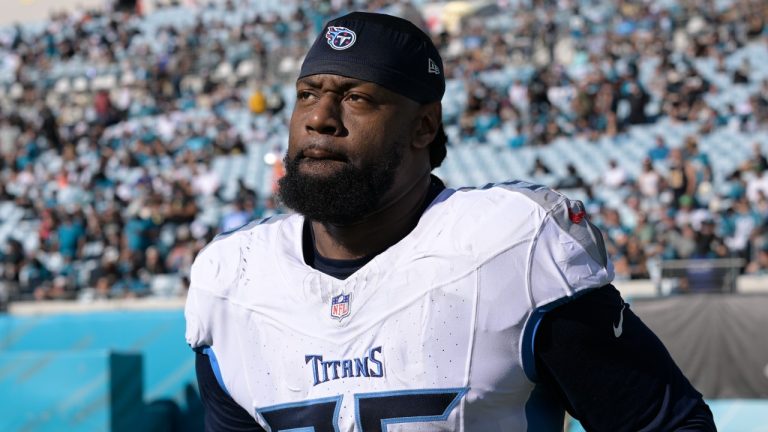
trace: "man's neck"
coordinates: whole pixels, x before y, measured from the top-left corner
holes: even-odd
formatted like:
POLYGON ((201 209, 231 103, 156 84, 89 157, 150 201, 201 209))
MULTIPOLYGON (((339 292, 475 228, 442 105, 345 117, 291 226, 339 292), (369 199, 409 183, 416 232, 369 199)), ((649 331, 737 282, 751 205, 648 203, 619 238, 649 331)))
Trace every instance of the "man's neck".
POLYGON ((424 208, 424 203, 430 189, 430 176, 427 175, 417 181, 406 192, 375 212, 362 218, 359 222, 349 225, 341 225, 325 224, 311 221, 316 251, 326 258, 340 260, 356 259, 376 254, 390 247, 406 236, 415 227, 424 208))

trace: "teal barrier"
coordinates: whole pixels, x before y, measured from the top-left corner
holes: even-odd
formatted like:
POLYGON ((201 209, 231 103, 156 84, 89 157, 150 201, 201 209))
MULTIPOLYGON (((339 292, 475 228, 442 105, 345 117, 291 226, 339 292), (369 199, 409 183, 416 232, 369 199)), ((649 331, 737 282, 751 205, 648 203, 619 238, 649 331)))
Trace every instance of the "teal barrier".
POLYGON ((181 310, 168 311, 130 311, 51 315, 34 317, 20 316, 0 316, 0 402, 0 431, 117 431, 126 430, 159 431, 202 431, 202 409, 197 392, 194 371, 194 355, 184 341, 184 319, 181 310))
POLYGON ((142 373, 141 356, 136 354, 119 354, 101 350, 88 351, 58 351, 12 352, 0 353, 0 388, 5 389, 0 395, 0 431, 28 431, 53 432, 67 430, 110 431, 119 432, 135 430, 143 411, 141 378, 142 373))

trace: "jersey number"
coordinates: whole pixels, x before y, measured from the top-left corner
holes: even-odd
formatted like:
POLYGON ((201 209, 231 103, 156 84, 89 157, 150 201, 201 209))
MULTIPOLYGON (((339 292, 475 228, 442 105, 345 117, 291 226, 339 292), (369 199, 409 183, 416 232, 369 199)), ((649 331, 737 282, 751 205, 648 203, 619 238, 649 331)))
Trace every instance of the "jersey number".
MULTIPOLYGON (((417 390, 358 394, 354 395, 357 430, 361 432, 386 432, 389 424, 422 422, 447 420, 452 411, 469 389, 467 388, 441 389, 417 390)), ((258 411, 271 428, 272 432, 286 431, 297 432, 339 432, 338 419, 342 396, 337 396, 264 408, 258 411)))

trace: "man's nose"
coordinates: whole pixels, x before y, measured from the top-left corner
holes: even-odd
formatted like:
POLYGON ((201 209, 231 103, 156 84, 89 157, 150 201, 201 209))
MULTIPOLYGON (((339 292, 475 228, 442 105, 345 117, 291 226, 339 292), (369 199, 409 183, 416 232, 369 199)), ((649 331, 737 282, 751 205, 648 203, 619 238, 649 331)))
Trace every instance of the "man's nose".
POLYGON ((343 123, 341 119, 340 101, 335 96, 326 94, 320 97, 312 109, 306 123, 306 127, 307 131, 313 131, 321 134, 334 135, 339 135, 343 129, 343 123))

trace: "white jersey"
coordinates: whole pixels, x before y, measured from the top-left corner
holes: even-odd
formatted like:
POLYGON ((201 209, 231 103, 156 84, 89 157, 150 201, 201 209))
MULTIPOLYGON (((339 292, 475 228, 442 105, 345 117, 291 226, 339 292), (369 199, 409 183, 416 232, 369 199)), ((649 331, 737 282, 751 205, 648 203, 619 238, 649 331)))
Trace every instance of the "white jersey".
POLYGON ((195 260, 186 308, 187 342, 193 347, 209 346, 218 364, 220 382, 233 399, 253 416, 266 430, 365 431, 487 431, 562 430, 562 409, 536 391, 532 344, 537 312, 568 299, 585 290, 606 285, 613 279, 613 270, 603 246, 601 234, 584 219, 582 205, 544 187, 518 181, 478 189, 444 190, 424 213, 415 229, 398 243, 384 251, 344 281, 336 279, 305 265, 302 249, 303 216, 284 216, 257 222, 211 243, 195 260))

